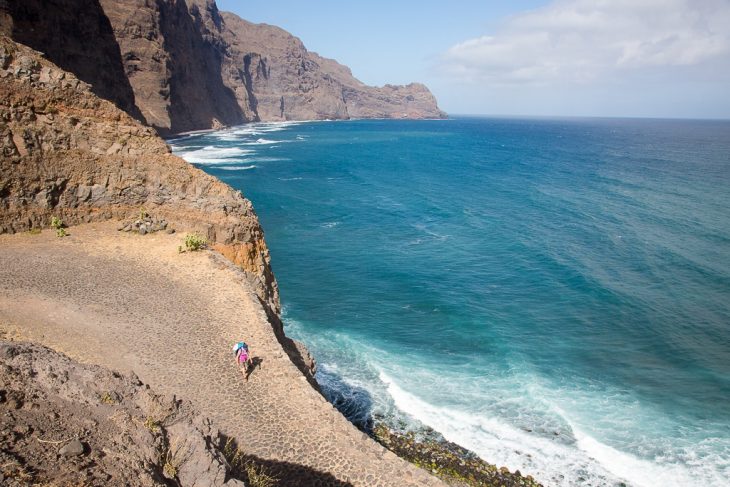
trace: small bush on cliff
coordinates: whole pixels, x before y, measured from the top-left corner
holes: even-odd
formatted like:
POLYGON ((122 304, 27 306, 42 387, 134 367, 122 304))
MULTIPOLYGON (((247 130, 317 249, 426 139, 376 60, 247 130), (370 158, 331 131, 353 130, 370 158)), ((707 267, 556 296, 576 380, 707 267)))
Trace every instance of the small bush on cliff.
POLYGON ((153 417, 149 416, 147 416, 143 424, 146 429, 153 433, 156 433, 161 430, 159 422, 154 419, 153 417))
POLYGON ((64 237, 68 235, 64 227, 63 221, 59 218, 55 216, 52 216, 50 224, 51 227, 56 230, 57 237, 64 237))
POLYGON ((62 220, 58 217, 54 216, 53 215, 50 222, 50 226, 54 229, 58 230, 62 228, 63 228, 64 225, 62 220))
POLYGON ((245 470, 249 483, 253 487, 274 487, 277 483, 278 479, 267 474, 262 466, 258 466, 252 462, 245 463, 245 470))
POLYGON ((224 445, 222 452, 232 469, 233 474, 237 478, 244 478, 251 487, 272 487, 276 485, 279 479, 268 474, 264 465, 259 465, 251 459, 247 457, 243 451, 237 446, 232 438, 229 438, 224 445))
POLYGON ((184 249, 182 246, 177 249, 181 252, 190 251, 197 251, 202 249, 207 246, 207 239, 198 233, 188 234, 184 237, 184 249))
POLYGON ((163 475, 170 480, 176 480, 179 470, 179 468, 186 460, 183 455, 185 448, 175 442, 167 449, 161 453, 160 462, 163 466, 163 475))

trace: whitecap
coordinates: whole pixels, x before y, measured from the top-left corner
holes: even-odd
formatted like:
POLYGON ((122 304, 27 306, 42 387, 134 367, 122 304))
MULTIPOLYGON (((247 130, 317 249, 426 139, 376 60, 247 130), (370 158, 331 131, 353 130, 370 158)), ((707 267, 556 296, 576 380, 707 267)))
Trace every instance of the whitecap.
POLYGON ((611 485, 620 481, 586 457, 581 458, 580 452, 565 444, 563 439, 554 439, 532 435, 498 419, 449 407, 433 405, 402 389, 390 376, 381 371, 380 379, 385 385, 397 408, 442 434, 446 439, 473 451, 488 462, 507 467, 512 471, 519 470, 524 474, 529 474, 545 485, 571 486, 581 483, 580 478, 590 477, 591 482, 586 485, 611 485))
POLYGON ((267 157, 252 157, 248 159, 248 160, 252 162, 272 162, 287 161, 291 160, 289 158, 267 157))
POLYGON ((207 146, 202 148, 180 152, 177 155, 189 162, 199 164, 221 164, 230 163, 232 159, 240 159, 244 156, 253 153, 253 151, 234 147, 228 147, 224 148, 212 146, 207 146))
MULTIPOLYGON (((459 407, 432 404, 405 390, 390 376, 381 370, 379 376, 396 407, 422 423, 441 433, 445 438, 471 450, 487 461, 532 475, 545 485, 567 486, 580 485, 618 485, 622 482, 628 485, 643 487, 662 485, 703 486, 721 486, 725 480, 723 461, 717 458, 678 463, 665 458, 643 459, 605 444, 579 428, 560 409, 553 408, 567 423, 571 432, 553 437, 525 431, 489 414, 464 410, 459 407)), ((683 452, 685 459, 692 459, 693 452, 683 452)), ((701 449, 701 445, 694 445, 692 449, 695 454, 701 449)))
POLYGON ((240 144, 245 145, 267 145, 279 143, 284 142, 289 142, 285 140, 282 140, 276 141, 263 138, 258 138, 257 140, 248 142, 243 142, 240 144))
POLYGON ((258 166, 254 165, 249 165, 245 166, 239 165, 235 165, 237 166, 222 166, 218 167, 218 169, 230 171, 239 170, 249 170, 254 169, 258 166))

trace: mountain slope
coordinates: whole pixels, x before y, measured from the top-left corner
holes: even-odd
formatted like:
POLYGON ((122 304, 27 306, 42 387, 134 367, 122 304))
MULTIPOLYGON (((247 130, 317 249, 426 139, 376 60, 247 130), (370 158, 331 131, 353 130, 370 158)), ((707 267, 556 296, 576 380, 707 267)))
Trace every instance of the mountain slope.
POLYGON ((53 62, 73 72, 90 85, 96 94, 111 101, 137 119, 145 121, 164 135, 256 121, 367 118, 442 118, 446 116, 438 107, 435 99, 425 86, 415 83, 403 86, 370 87, 355 79, 347 67, 308 51, 300 40, 278 27, 247 22, 233 14, 219 11, 214 0, 7 0, 0 4, 0 31, 16 40, 44 53, 53 62))

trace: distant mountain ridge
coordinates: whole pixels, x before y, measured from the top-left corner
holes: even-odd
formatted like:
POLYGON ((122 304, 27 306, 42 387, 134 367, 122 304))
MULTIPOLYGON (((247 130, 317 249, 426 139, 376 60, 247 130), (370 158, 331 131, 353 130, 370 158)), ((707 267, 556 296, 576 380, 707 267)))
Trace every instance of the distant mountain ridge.
POLYGON ((278 27, 248 22, 231 13, 219 11, 214 0, 1 0, 0 5, 0 30, 16 40, 44 53, 49 59, 91 85, 96 94, 112 101, 131 115, 151 125, 164 135, 258 121, 366 118, 442 118, 446 116, 427 87, 418 83, 401 86, 370 87, 356 79, 348 67, 309 51, 298 38, 278 27))

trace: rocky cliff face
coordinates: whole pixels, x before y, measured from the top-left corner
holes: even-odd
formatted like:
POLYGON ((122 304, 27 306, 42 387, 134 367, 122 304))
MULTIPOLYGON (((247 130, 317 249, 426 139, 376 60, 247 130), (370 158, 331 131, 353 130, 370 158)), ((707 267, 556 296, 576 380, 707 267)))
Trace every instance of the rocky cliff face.
POLYGON ((21 231, 48 225, 52 215, 60 217, 69 224, 116 218, 129 218, 139 214, 141 209, 190 229, 202 232, 217 250, 246 270, 259 296, 274 314, 279 312, 278 290, 270 266, 270 258, 261 227, 249 201, 238 192, 170 153, 169 147, 155 133, 110 103, 95 96, 87 84, 44 59, 36 52, 0 35, 0 225, 0 233, 21 231))
POLYGON ((198 4, 190 1, 106 0, 99 1, 110 22, 120 48, 126 74, 135 94, 137 105, 147 121, 164 135, 192 130, 239 124, 257 119, 255 111, 250 108, 251 102, 241 73, 231 68, 227 48, 222 39, 223 24, 214 2, 198 4))
POLYGON ((354 78, 347 67, 308 51, 300 40, 280 28, 263 24, 252 24, 230 13, 219 12, 214 0, 52 0, 2 0, 0 4, 0 30, 17 40, 45 53, 52 61, 73 72, 90 84, 98 95, 110 100, 136 118, 145 120, 163 135, 255 121, 366 118, 441 118, 445 116, 426 87, 421 85, 369 87, 354 78), (76 18, 83 20, 76 26, 76 18))
POLYGON ((74 74, 80 79, 90 84, 95 94, 112 102, 138 119, 143 119, 135 103, 135 94, 124 73, 124 67, 117 42, 109 20, 97 0, 76 0, 72 2, 55 0, 0 0, 0 31, 21 43, 43 52, 61 68, 74 74))
POLYGON ((156 394, 133 376, 125 376, 97 366, 81 364, 45 347, 1 340, 0 345, 0 441, 0 480, 5 486, 58 485, 122 486, 131 484, 145 486, 187 486, 245 487, 242 474, 226 460, 232 459, 226 448, 226 441, 210 421, 192 409, 190 403, 156 394))

